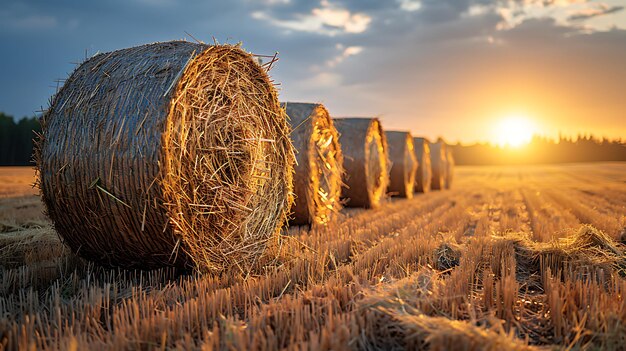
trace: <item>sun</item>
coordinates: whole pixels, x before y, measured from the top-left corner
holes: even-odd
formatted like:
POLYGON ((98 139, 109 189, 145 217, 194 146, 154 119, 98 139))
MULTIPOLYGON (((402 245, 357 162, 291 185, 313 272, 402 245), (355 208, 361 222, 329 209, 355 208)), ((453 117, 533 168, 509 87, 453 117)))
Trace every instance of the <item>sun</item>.
POLYGON ((523 115, 511 115, 504 118, 497 123, 495 129, 495 140, 498 145, 503 146, 520 147, 529 143, 531 140, 535 132, 535 128, 531 120, 527 117, 523 115))

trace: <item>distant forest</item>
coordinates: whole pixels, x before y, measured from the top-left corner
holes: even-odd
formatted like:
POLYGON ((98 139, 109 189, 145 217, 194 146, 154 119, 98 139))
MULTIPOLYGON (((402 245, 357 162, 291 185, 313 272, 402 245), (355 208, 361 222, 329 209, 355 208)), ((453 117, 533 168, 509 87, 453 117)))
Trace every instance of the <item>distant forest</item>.
POLYGON ((492 165, 525 164, 563 163, 582 162, 619 161, 626 161, 626 140, 612 140, 596 138, 590 135, 580 135, 575 139, 562 137, 557 141, 539 136, 535 136, 528 145, 517 148, 508 146, 502 147, 489 144, 478 144, 466 146, 460 145, 452 145, 455 160, 457 165, 492 165))
POLYGON ((33 143, 35 136, 34 132, 40 132, 41 128, 38 119, 35 117, 21 119, 16 123, 13 117, 0 112, 0 166, 9 166, 32 165, 33 143))
MULTIPOLYGON (((496 146, 489 144, 478 144, 466 146, 460 145, 451 145, 455 158, 456 164, 461 165, 533 164, 539 163, 595 162, 600 161, 626 161, 626 141, 599 139, 592 136, 579 136, 575 139, 561 137, 558 141, 536 136, 528 145, 517 148, 496 146)), ((37 117, 23 118, 16 123, 13 117, 0 112, 0 166, 32 165, 33 141, 36 132, 40 134, 41 128, 37 117)))

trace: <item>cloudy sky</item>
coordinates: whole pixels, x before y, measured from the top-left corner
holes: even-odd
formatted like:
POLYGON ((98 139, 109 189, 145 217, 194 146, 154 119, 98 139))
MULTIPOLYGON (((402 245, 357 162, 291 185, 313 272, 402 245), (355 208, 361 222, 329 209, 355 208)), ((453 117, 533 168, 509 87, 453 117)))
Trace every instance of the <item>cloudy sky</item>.
POLYGON ((46 105, 59 80, 67 77, 77 63, 96 53, 157 41, 192 38, 207 42, 242 43, 244 48, 253 53, 271 55, 278 51, 280 60, 270 73, 279 85, 281 100, 323 102, 334 116, 379 116, 387 129, 404 129, 430 137, 443 136, 453 142, 493 141, 495 137, 493 127, 501 119, 514 115, 529 118, 536 130, 546 135, 588 133, 611 137, 626 137, 626 0, 587 1, 583 0, 328 0, 314 1, 282 0, 176 1, 172 0, 36 1, 3 0, 0 15, 1 65, 0 110, 17 117, 32 115, 46 105))

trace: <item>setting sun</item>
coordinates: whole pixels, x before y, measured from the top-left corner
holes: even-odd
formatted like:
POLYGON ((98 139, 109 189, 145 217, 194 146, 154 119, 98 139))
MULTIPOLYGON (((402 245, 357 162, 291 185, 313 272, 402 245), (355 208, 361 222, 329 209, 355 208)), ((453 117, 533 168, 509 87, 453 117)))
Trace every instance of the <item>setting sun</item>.
POLYGON ((498 145, 503 146, 520 147, 530 142, 535 131, 535 129, 531 120, 524 116, 518 115, 512 115, 503 119, 496 124, 495 133, 495 140, 498 145))

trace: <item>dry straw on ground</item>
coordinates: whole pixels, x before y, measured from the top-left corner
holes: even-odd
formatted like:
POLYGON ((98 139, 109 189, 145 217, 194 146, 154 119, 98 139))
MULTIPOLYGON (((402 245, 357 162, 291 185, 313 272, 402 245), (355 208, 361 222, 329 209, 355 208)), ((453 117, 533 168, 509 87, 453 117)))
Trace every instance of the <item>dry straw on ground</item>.
POLYGON ((325 224, 332 220, 334 216, 341 208, 340 196, 342 183, 343 159, 338 133, 328 112, 322 104, 286 102, 284 106, 289 117, 292 130, 291 137, 296 153, 296 161, 294 180, 294 188, 295 200, 290 224, 325 224))
POLYGON ((55 97, 42 119, 43 131, 36 156, 43 200, 56 229, 70 248, 82 256, 105 265, 141 268, 160 266, 193 266, 205 271, 217 272, 235 267, 243 271, 253 263, 285 221, 291 200, 293 154, 286 117, 277 100, 277 94, 264 68, 258 65, 251 55, 232 45, 208 45, 177 41, 152 44, 96 55, 78 67, 55 97))
POLYGON ((389 149, 389 157, 391 163, 389 193, 395 195, 406 198, 412 198, 414 190, 417 167, 418 166, 414 151, 413 138, 409 132, 397 131, 386 131, 385 134, 389 149))
MULTIPOLYGON (((2 205, 22 212, 0 242, 0 350, 140 350, 147 349, 222 350, 370 350, 417 349, 436 350, 461 349, 496 350, 523 349, 558 350, 624 350, 626 331, 626 281, 624 274, 626 246, 616 242, 626 225, 623 213, 626 196, 623 185, 626 164, 607 164, 500 167, 457 167, 459 185, 446 192, 435 192, 421 196, 419 201, 391 201, 375 211, 357 209, 346 211, 346 218, 330 226, 292 227, 288 238, 258 261, 264 272, 253 277, 238 275, 179 275, 173 268, 148 271, 110 270, 88 264, 74 257, 55 239, 54 232, 44 221, 39 229, 32 227, 41 207, 22 209, 22 198, 7 199, 2 205), (583 220, 595 226, 581 226, 583 220)), ((10 212, 0 210, 0 223, 10 212)))
POLYGON ((340 142, 344 156, 345 182, 346 186, 343 188, 342 197, 348 199, 347 207, 358 207, 375 208, 379 206, 384 196, 389 183, 389 166, 387 142, 379 120, 375 118, 341 118, 333 120, 340 135, 340 142))
POLYGON ((521 233, 510 233, 503 237, 495 237, 497 243, 503 245, 511 244, 514 249, 518 266, 517 270, 519 275, 525 278, 536 277, 549 268, 552 273, 561 274, 566 273, 588 279, 598 272, 602 272, 602 279, 607 279, 613 271, 622 276, 626 276, 626 253, 623 245, 617 242, 605 233, 589 225, 584 225, 579 230, 569 237, 552 240, 551 242, 534 242, 528 236, 521 233))
POLYGON ((454 173, 455 162, 453 154, 451 149, 448 144, 446 147, 446 179, 445 186, 446 184, 446 189, 450 189, 452 185, 454 173))
POLYGON ((416 158, 418 164, 418 168, 416 174, 416 185, 415 190, 418 192, 426 192, 430 191, 432 178, 432 173, 430 155, 430 142, 425 138, 417 137, 413 139, 414 143, 414 147, 416 158))
POLYGON ((431 185, 431 189, 436 190, 440 190, 445 189, 447 176, 446 173, 447 168, 446 163, 446 154, 447 154, 445 142, 440 139, 436 142, 430 144, 430 152, 432 175, 431 185))

